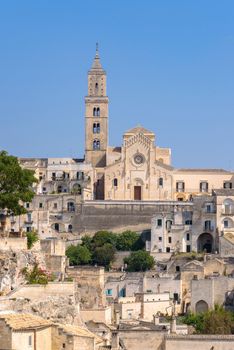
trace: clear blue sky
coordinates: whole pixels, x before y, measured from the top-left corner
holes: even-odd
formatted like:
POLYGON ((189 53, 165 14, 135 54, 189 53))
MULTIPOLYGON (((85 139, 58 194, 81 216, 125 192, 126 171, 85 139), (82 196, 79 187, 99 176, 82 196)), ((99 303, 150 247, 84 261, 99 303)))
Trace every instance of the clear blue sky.
POLYGON ((18 156, 42 157, 57 156, 80 157, 84 152, 84 97, 87 92, 87 72, 91 65, 95 52, 95 42, 99 42, 102 63, 108 74, 108 95, 110 99, 109 127, 110 131, 110 145, 121 145, 124 131, 138 124, 143 125, 156 133, 156 141, 158 145, 172 148, 173 165, 177 167, 206 167, 234 169, 234 0, 228 0, 117 0, 36 0, 21 1, 4 0, 0 1, 0 115, 1 125, 0 148, 18 156))

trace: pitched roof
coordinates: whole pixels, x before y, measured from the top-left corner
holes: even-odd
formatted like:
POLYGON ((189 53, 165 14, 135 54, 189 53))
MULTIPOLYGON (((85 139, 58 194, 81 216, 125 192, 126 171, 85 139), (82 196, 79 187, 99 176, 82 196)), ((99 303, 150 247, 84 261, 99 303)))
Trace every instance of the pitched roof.
POLYGON ((132 133, 140 133, 153 135, 155 134, 151 131, 145 128, 140 125, 137 125, 137 126, 125 132, 125 134, 132 133))
POLYGON ((67 324, 56 324, 58 327, 63 329, 63 331, 72 335, 75 336, 83 337, 94 338, 96 343, 100 343, 103 342, 103 339, 90 331, 86 328, 83 328, 79 326, 67 324))
POLYGON ((3 319, 10 328, 14 330, 24 330, 37 328, 41 328, 48 327, 52 325, 52 322, 46 320, 38 316, 32 315, 33 314, 13 313, 7 313, 5 314, 0 314, 0 319, 3 319))
POLYGON ((97 72, 101 72, 100 71, 104 74, 105 74, 105 72, 102 67, 100 60, 98 48, 98 46, 96 46, 96 52, 93 62, 91 69, 90 68, 89 73, 97 72))

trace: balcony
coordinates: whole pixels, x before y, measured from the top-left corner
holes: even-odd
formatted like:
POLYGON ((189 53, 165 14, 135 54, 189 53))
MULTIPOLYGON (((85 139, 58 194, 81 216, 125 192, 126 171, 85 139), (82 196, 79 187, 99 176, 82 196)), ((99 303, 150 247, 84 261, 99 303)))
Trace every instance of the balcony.
POLYGON ((33 220, 26 220, 23 222, 27 225, 29 225, 33 224, 33 220))
POLYGON ((69 180, 69 178, 67 178, 64 176, 55 176, 57 177, 52 176, 51 179, 53 181, 60 181, 69 180))
POLYGON ((212 226, 206 225, 205 224, 203 228, 204 232, 210 233, 214 232, 214 227, 212 226))
POLYGON ((171 230, 183 230, 185 226, 183 225, 185 224, 174 224, 172 225, 171 226, 171 230))
POLYGON ((234 210, 231 206, 231 208, 223 208, 221 214, 227 216, 225 215, 233 216, 234 214, 234 210))

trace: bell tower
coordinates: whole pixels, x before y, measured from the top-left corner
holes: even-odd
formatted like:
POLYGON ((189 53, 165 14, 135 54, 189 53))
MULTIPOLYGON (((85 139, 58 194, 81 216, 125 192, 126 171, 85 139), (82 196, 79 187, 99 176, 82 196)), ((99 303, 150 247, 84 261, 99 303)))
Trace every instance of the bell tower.
POLYGON ((106 73, 103 69, 100 61, 98 49, 98 44, 96 44, 96 54, 91 68, 88 73, 88 94, 85 98, 85 158, 86 162, 91 162, 94 167, 102 168, 106 166, 106 159, 108 143, 108 98, 106 95, 106 73))

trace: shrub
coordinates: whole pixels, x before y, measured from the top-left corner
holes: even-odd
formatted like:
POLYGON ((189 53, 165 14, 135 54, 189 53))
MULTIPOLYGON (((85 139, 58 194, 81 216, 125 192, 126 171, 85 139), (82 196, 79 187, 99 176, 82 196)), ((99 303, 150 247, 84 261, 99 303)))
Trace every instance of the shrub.
POLYGON ((191 313, 183 317, 182 320, 186 324, 194 326, 196 333, 209 334, 234 334, 234 313, 231 312, 224 309, 222 306, 216 305, 213 310, 209 310, 203 313, 196 313, 198 314, 191 313))
POLYGON ((25 277, 28 284, 46 284, 50 281, 52 281, 54 280, 54 276, 38 267, 38 263, 37 265, 36 263, 31 271, 26 267, 21 271, 25 277))
POLYGON ((39 240, 39 237, 36 231, 31 231, 26 233, 27 239, 27 248, 30 249, 31 249, 34 244, 39 240))

